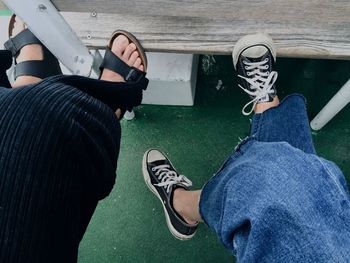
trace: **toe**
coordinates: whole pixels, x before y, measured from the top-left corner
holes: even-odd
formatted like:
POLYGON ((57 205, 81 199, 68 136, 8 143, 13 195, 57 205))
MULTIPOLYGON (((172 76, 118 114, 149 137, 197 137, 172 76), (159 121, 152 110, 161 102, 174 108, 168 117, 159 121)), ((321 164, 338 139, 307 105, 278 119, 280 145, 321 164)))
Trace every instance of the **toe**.
POLYGON ((126 63, 130 66, 133 66, 135 63, 137 59, 138 57, 139 59, 139 53, 136 51, 134 51, 131 55, 128 62, 126 63))
POLYGON ((129 44, 129 42, 127 38, 123 35, 119 35, 113 42, 112 48, 112 52, 119 57, 122 58, 122 55, 126 49, 129 44))
POLYGON ((133 65, 133 67, 137 68, 138 69, 141 65, 142 62, 140 57, 138 57, 133 65))
POLYGON ((132 54, 136 49, 136 47, 134 43, 132 43, 128 45, 125 50, 123 54, 123 59, 126 63, 129 60, 132 54))

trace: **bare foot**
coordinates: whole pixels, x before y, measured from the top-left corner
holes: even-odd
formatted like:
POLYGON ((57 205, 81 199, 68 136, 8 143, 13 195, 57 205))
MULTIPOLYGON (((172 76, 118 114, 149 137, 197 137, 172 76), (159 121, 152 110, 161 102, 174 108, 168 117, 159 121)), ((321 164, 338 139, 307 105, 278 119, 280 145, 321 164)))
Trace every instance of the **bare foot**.
MULTIPOLYGON (((20 53, 16 60, 17 64, 18 63, 25 61, 38 61, 43 60, 43 51, 41 45, 37 44, 31 44, 33 45, 28 45, 23 47, 20 51, 20 53)), ((35 84, 42 80, 41 78, 30 76, 19 76, 13 84, 12 87, 14 88, 30 84, 35 84)), ((23 31, 26 27, 25 23, 17 16, 13 27, 12 33, 12 37, 16 36, 18 34, 23 31)))
POLYGON ((254 108, 255 113, 262 113, 267 110, 273 107, 274 107, 278 106, 280 102, 279 103, 279 99, 278 96, 275 96, 273 100, 274 101, 264 103, 260 103, 256 104, 255 109, 254 108))
MULTIPOLYGON (((130 66, 134 67, 142 71, 144 70, 144 65, 143 67, 142 62, 138 52, 136 51, 136 47, 134 43, 129 43, 129 41, 127 37, 123 35, 119 35, 113 42, 112 49, 111 49, 114 54, 123 61, 130 66)), ((103 71, 100 79, 102 80, 118 82, 125 82, 124 78, 120 75, 108 69, 103 69, 103 71)))
MULTIPOLYGON (((119 58, 128 65, 136 68, 142 71, 145 70, 138 52, 136 51, 136 47, 134 43, 130 43, 127 37, 123 35, 118 35, 113 42, 112 48, 112 52, 119 58)), ((117 82, 125 82, 124 78, 119 74, 115 72, 105 68, 101 75, 101 80, 117 82)), ((116 115, 119 120, 121 115, 121 110, 117 108, 116 115)))
POLYGON ((186 222, 191 225, 194 225, 201 221, 201 217, 199 213, 199 202, 200 192, 202 191, 186 191, 186 190, 182 188, 178 188, 174 191, 173 196, 173 206, 177 213, 181 215, 186 222))

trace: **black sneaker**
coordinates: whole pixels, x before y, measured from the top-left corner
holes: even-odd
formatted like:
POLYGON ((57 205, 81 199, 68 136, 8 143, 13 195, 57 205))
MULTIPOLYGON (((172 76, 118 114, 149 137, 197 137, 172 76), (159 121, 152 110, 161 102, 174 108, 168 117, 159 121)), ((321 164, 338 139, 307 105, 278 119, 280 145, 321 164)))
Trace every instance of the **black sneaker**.
POLYGON ((157 196, 162 203, 168 228, 175 238, 182 240, 186 240, 192 238, 196 231, 198 224, 190 225, 177 213, 173 207, 173 194, 175 189, 179 188, 183 188, 186 190, 193 185, 191 181, 183 175, 179 175, 171 163, 163 153, 155 149, 149 149, 144 155, 142 168, 145 181, 150 190, 157 196))
POLYGON ((241 81, 240 82, 239 87, 249 94, 252 100, 243 107, 242 112, 245 115, 252 113, 256 104, 264 102, 272 102, 276 94, 276 88, 275 83, 279 74, 273 70, 276 60, 276 53, 272 39, 269 35, 258 33, 260 34, 248 35, 240 39, 235 46, 232 54, 234 66, 241 81), (251 111, 247 112, 244 110, 252 103, 252 107, 251 111))

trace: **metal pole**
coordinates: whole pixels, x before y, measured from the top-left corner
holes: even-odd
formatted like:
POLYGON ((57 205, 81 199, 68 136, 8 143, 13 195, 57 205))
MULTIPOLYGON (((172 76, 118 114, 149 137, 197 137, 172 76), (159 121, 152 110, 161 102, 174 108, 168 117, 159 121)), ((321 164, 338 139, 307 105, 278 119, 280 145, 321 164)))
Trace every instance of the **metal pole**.
POLYGON ((321 111, 317 115, 311 122, 310 125, 313 130, 319 130, 325 125, 341 110, 350 102, 350 78, 346 83, 334 96, 321 111))

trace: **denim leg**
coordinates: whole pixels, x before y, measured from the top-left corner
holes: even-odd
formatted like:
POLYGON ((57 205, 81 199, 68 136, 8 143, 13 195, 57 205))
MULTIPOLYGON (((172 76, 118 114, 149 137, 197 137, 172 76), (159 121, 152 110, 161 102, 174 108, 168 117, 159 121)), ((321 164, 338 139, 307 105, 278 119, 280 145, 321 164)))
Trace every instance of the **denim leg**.
POLYGON ((283 141, 287 142, 294 147, 308 153, 316 154, 313 143, 307 114, 306 110, 305 99, 302 95, 294 94, 287 97, 281 102, 279 106, 270 109, 260 114, 255 114, 252 121, 251 134, 256 140, 264 142, 278 142, 283 141))
POLYGON ((203 219, 223 243, 237 258, 237 262, 349 262, 350 254, 350 203, 349 192, 343 175, 335 164, 316 156, 312 140, 305 108, 305 99, 297 94, 288 97, 277 107, 268 110, 261 114, 256 114, 253 119, 251 136, 240 144, 218 172, 203 188, 200 199, 200 212, 203 219))
POLYGON ((347 188, 337 179, 342 177, 341 171, 331 170, 325 165, 324 161, 315 155, 305 153, 285 142, 270 143, 251 140, 241 146, 239 150, 220 172, 207 183, 203 189, 200 200, 200 212, 204 221, 213 229, 221 241, 237 258, 237 262, 347 262, 350 257, 350 201, 347 188), (338 177, 333 173, 339 173, 338 177))

